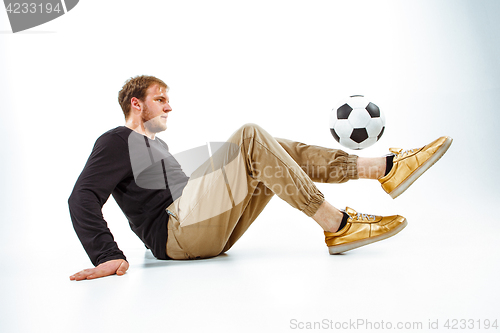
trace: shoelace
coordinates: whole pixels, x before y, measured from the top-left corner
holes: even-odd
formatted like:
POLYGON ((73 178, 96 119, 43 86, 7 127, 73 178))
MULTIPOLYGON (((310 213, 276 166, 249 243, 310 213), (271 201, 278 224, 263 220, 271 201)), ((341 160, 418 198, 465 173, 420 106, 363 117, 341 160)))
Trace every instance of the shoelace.
POLYGON ((404 150, 398 153, 400 154, 397 155, 400 155, 402 157, 406 155, 410 154, 414 152, 414 149, 407 149, 409 150, 404 150))
POLYGON ((374 220, 376 219, 375 215, 365 214, 361 213, 357 213, 356 218, 358 220, 362 221, 366 219, 367 220, 374 220))

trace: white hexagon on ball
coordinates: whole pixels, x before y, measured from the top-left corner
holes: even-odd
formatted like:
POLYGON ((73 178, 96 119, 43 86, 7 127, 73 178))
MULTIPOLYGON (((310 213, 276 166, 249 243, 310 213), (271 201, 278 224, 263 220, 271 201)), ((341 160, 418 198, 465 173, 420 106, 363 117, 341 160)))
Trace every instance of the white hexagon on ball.
POLYGON ((354 128, 365 128, 370 122, 371 118, 369 113, 363 108, 357 108, 352 110, 348 118, 349 122, 352 126, 354 128))
POLYGON ((379 135, 381 131, 384 126, 383 122, 381 118, 371 118, 371 119, 367 125, 366 128, 369 137, 375 137, 375 138, 379 135))
POLYGON ((337 134, 341 138, 345 138, 343 139, 349 138, 351 134, 353 129, 352 126, 347 119, 339 119, 341 120, 337 120, 336 125, 335 123, 334 129, 337 134))

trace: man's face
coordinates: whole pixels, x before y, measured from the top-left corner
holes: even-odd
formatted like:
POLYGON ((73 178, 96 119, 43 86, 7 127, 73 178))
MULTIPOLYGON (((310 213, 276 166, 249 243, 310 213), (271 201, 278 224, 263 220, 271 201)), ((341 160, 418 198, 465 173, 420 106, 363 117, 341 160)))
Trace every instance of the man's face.
POLYGON ((167 118, 168 114, 172 109, 169 104, 169 99, 167 95, 166 88, 155 84, 147 88, 147 94, 143 103, 142 102, 143 107, 142 120, 147 130, 153 133, 157 133, 166 130, 167 126, 167 118))

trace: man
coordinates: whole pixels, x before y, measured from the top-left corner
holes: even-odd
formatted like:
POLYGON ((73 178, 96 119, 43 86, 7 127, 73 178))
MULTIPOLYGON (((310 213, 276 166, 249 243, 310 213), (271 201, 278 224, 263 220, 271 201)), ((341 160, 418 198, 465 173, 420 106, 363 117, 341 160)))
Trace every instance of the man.
POLYGON ((235 132, 224 145, 211 155, 188 177, 178 160, 170 155, 167 144, 156 137, 156 133, 166 130, 168 116, 172 109, 169 104, 168 87, 163 81, 151 76, 140 76, 128 79, 119 94, 119 101, 125 116, 125 125, 111 130, 99 137, 68 201, 74 228, 83 246, 95 267, 81 271, 71 276, 71 280, 93 279, 115 274, 124 275, 129 266, 123 253, 118 247, 100 211, 111 194, 126 216, 132 229, 158 259, 190 259, 214 257, 229 250, 261 212, 274 194, 309 216, 323 228, 330 254, 345 252, 393 236, 406 226, 407 220, 399 215, 383 217, 358 213, 349 207, 344 211, 338 210, 326 201, 313 182, 339 183, 360 178, 379 180, 384 190, 394 198, 402 193, 446 152, 453 139, 444 136, 419 149, 405 150, 392 150, 390 155, 377 158, 363 158, 338 150, 308 145, 284 139, 274 138, 257 125, 247 124, 235 132))

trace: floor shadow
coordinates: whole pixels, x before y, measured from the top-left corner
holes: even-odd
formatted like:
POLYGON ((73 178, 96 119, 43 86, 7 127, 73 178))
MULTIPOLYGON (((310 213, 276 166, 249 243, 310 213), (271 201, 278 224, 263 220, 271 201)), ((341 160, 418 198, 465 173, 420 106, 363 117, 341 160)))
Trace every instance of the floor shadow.
POLYGON ((146 268, 153 267, 173 266, 178 265, 191 265, 196 263, 199 264, 212 263, 214 262, 227 261, 232 259, 228 254, 224 253, 218 256, 210 258, 187 260, 160 260, 155 258, 150 251, 146 251, 144 256, 145 262, 141 266, 146 268))
POLYGON ((0 31, 0 34, 45 34, 56 33, 56 31, 22 31, 15 33, 14 33, 11 31, 0 31))

